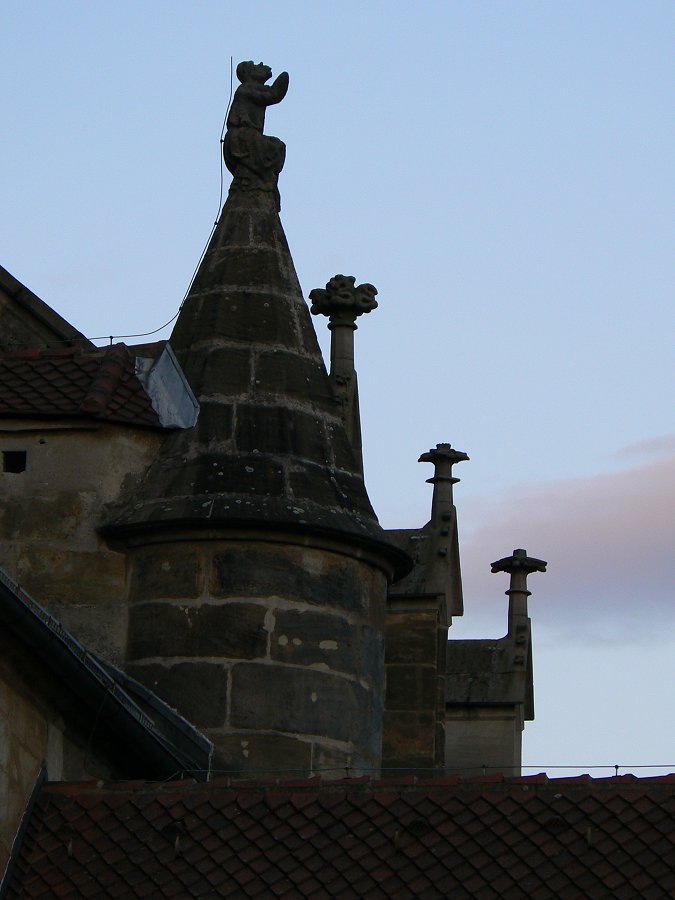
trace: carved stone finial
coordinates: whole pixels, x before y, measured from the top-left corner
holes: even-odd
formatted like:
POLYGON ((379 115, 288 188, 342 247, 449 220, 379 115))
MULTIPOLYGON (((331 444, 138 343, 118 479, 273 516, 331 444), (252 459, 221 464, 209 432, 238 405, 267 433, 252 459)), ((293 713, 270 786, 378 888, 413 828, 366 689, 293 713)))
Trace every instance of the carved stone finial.
POLYGON ((469 460, 468 455, 451 447, 450 443, 438 443, 436 447, 420 455, 418 462, 431 462, 434 466, 434 475, 426 481, 434 486, 431 510, 431 522, 434 526, 445 529, 446 535, 448 524, 454 516, 453 495, 453 485, 459 481, 452 473, 452 466, 459 462, 469 460))
POLYGON ((519 573, 525 573, 525 578, 532 572, 545 572, 547 565, 545 561, 527 556, 527 552, 523 549, 515 549, 512 556, 503 558, 491 564, 491 573, 506 572, 512 575, 519 573))
POLYGON ((377 307, 379 303, 374 299, 378 292, 376 288, 370 283, 365 283, 355 286, 355 277, 338 274, 332 277, 327 283, 325 289, 317 288, 310 292, 309 297, 312 301, 311 312, 315 316, 321 314, 333 318, 337 316, 341 318, 352 317, 352 321, 364 313, 369 313, 377 307))
POLYGON ((432 478, 427 479, 427 483, 435 483, 438 481, 450 481, 455 484, 460 480, 452 475, 452 466, 459 462, 469 460, 469 456, 465 453, 452 448, 450 443, 438 443, 436 447, 420 455, 418 462, 431 462, 435 468, 435 474, 432 478))
POLYGON ((503 558, 491 564, 491 573, 505 572, 510 574, 510 582, 509 589, 505 592, 509 598, 508 625, 509 635, 515 635, 518 630, 520 622, 528 616, 527 599, 531 594, 527 587, 527 576, 533 572, 546 572, 547 563, 540 559, 528 557, 525 549, 515 549, 512 556, 503 558))
POLYGON ((547 565, 545 561, 527 556, 527 552, 523 549, 515 549, 512 556, 503 558, 491 564, 491 573, 505 572, 510 574, 510 583, 509 588, 505 593, 510 597, 509 614, 509 631, 516 615, 527 615, 527 598, 531 593, 527 587, 527 576, 533 572, 545 572, 547 565))
POLYGON ((270 86, 265 85, 272 75, 271 69, 262 63, 255 64, 251 61, 238 63, 236 73, 241 84, 237 89, 227 118, 227 129, 223 143, 223 153, 225 164, 233 176, 230 193, 241 191, 262 191, 274 193, 277 209, 281 209, 277 184, 279 174, 284 166, 286 146, 279 138, 263 135, 266 107, 281 102, 288 91, 289 75, 283 71, 270 86))
POLYGON ((329 317, 328 327, 331 332, 331 358, 330 379, 350 441, 355 452, 359 466, 362 471, 360 417, 359 412, 357 379, 354 363, 354 333, 356 329, 356 318, 377 308, 378 304, 375 298, 377 291, 373 284, 365 283, 355 287, 355 276, 334 275, 327 283, 326 287, 313 289, 308 296, 312 302, 311 311, 313 315, 321 314, 329 317))

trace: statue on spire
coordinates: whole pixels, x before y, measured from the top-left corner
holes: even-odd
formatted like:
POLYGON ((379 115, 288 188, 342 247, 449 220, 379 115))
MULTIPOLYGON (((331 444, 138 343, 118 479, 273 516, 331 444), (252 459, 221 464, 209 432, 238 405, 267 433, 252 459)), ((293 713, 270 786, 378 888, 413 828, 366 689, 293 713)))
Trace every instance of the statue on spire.
POLYGON ((227 119, 227 129, 223 144, 224 162, 233 176, 230 192, 243 191, 262 191, 271 192, 275 195, 277 210, 281 208, 277 183, 279 174, 284 166, 286 146, 279 138, 263 135, 266 107, 281 102, 287 93, 289 81, 288 73, 282 72, 270 86, 265 83, 272 77, 272 70, 262 63, 256 64, 251 61, 238 63, 236 71, 237 77, 241 83, 237 89, 227 119))

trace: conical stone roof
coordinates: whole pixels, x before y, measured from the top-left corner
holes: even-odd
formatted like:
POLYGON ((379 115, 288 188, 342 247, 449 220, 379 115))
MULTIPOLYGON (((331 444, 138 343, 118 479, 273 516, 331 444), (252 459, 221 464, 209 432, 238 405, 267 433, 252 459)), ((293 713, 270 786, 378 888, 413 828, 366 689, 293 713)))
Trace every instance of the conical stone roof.
POLYGON ((201 406, 196 427, 170 434, 139 488, 115 510, 106 530, 115 532, 174 525, 216 528, 240 526, 327 533, 360 543, 377 544, 399 572, 407 568, 406 557, 389 543, 372 510, 353 450, 347 437, 302 294, 272 193, 258 190, 231 192, 169 341, 201 406))

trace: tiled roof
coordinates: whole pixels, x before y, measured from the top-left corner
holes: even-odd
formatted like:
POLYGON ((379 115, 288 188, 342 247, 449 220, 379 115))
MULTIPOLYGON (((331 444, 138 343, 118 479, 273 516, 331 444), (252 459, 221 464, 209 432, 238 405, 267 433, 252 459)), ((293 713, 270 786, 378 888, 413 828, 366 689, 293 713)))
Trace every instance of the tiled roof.
POLYGON ((448 779, 416 782, 415 778, 384 782, 356 779, 341 782, 263 783, 216 781, 203 785, 186 782, 157 785, 138 783, 45 785, 32 814, 7 896, 11 898, 96 897, 125 898, 220 897, 346 900, 388 898, 491 898, 612 898, 618 900, 675 897, 675 776, 639 780, 632 775, 594 780, 587 777, 549 780, 544 775, 520 778, 489 777, 467 781, 448 779))
MULTIPOLYGON (((159 418, 143 385, 136 375, 134 353, 122 343, 109 347, 83 350, 79 348, 19 351, 0 355, 0 416, 60 416, 89 417, 128 424, 159 425, 159 418)), ((145 348, 146 355, 156 355, 163 347, 164 343, 145 348)))

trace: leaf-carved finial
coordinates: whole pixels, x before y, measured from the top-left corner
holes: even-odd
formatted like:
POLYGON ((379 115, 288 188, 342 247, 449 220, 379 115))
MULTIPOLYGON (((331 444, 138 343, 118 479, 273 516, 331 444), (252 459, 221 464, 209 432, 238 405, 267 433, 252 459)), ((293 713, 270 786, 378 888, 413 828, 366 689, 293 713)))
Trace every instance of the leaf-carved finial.
POLYGON ((311 313, 315 315, 335 316, 337 314, 352 314, 355 318, 365 313, 369 313, 379 306, 375 298, 378 292, 376 288, 368 282, 355 286, 355 277, 338 274, 332 277, 327 283, 325 289, 319 288, 313 289, 308 296, 312 300, 311 313))

